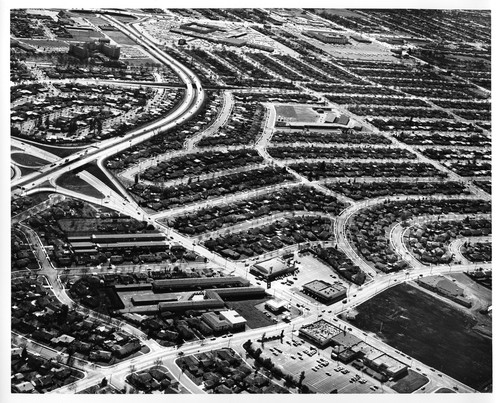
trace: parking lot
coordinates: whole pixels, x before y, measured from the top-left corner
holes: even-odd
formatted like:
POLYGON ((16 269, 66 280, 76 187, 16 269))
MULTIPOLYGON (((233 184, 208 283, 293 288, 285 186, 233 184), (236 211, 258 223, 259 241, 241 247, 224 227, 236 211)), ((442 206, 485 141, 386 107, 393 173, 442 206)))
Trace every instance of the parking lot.
POLYGON ((297 336, 289 337, 287 336, 283 338, 283 343, 278 340, 266 342, 262 348, 264 357, 270 357, 276 365, 283 367, 285 372, 298 375, 305 370, 305 376, 304 383, 312 390, 318 393, 329 393, 336 389, 338 393, 395 393, 395 392, 350 366, 342 364, 330 358, 331 348, 327 348, 323 350, 318 350, 310 344, 297 336))
MULTIPOLYGON (((300 256, 296 259, 298 262, 296 267, 299 269, 298 273, 273 281, 272 287, 275 287, 279 289, 284 289, 289 291, 300 292, 303 285, 314 280, 322 280, 331 284, 336 282, 341 284, 347 288, 349 288, 349 283, 338 276, 334 270, 321 262, 309 254, 300 256)), ((310 300, 315 301, 313 298, 308 297, 301 293, 301 295, 310 300)))

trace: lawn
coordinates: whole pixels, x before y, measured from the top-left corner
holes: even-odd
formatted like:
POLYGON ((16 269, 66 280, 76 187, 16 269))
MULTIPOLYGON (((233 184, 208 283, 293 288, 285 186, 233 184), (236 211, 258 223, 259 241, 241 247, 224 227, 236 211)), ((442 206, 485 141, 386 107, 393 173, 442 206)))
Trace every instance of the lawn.
POLYGON ((103 199, 104 195, 92 186, 85 181, 79 177, 73 172, 67 172, 60 176, 56 181, 57 185, 70 190, 77 191, 89 196, 101 199, 103 199))
POLYGON ((119 31, 106 31, 106 35, 108 36, 114 41, 120 45, 137 45, 137 43, 121 32, 119 31))
POLYGON ((91 163, 84 165, 84 169, 89 173, 94 176, 114 191, 119 194, 122 195, 122 193, 108 177, 95 163, 91 163))
POLYGON ((399 393, 411 393, 417 390, 429 382, 428 378, 410 369, 409 369, 407 375, 396 382, 391 388, 399 393))
POLYGON ((49 48, 53 47, 56 48, 61 48, 59 47, 68 48, 69 50, 69 45, 65 42, 57 40, 34 39, 33 39, 22 39, 24 43, 38 47, 42 47, 49 48))
POLYGON ((70 32, 73 37, 70 41, 85 41, 95 39, 102 38, 105 36, 100 32, 98 32, 93 30, 87 31, 89 30, 81 30, 71 29, 71 28, 67 30, 70 32))
POLYGON ((313 111, 310 107, 306 106, 297 106, 281 105, 277 105, 276 108, 277 115, 281 117, 287 118, 287 120, 299 122, 315 122, 319 119, 317 113, 313 111))
POLYGON ((401 284, 382 293, 357 307, 359 313, 353 321, 354 325, 366 331, 375 333, 388 344, 434 368, 441 371, 471 387, 480 390, 492 382, 492 341, 473 330, 476 322, 471 316, 440 300, 407 284, 401 284))
POLYGON ((64 147, 52 146, 45 144, 38 144, 37 142, 36 147, 44 150, 49 152, 62 158, 69 156, 85 148, 86 147, 74 147, 76 146, 68 147, 64 147))
POLYGON ((13 161, 21 165, 29 167, 41 167, 50 163, 47 161, 38 157, 24 153, 20 153, 16 152, 11 154, 11 157, 13 161))

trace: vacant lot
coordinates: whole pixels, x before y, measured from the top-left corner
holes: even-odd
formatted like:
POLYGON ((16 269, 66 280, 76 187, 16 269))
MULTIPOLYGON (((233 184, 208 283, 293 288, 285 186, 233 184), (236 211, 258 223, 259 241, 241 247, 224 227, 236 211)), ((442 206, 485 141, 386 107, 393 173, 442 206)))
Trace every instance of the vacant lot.
POLYGON ((471 387, 481 390, 492 381, 492 341, 474 332, 475 321, 472 317, 437 299, 409 285, 402 284, 380 294, 357 308, 359 313, 353 323, 359 328, 375 333, 387 343, 422 362, 441 371, 471 387))

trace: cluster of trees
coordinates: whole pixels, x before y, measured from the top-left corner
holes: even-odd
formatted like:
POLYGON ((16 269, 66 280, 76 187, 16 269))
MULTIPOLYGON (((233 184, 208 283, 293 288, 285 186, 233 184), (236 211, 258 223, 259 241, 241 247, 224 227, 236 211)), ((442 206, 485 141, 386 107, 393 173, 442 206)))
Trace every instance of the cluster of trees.
POLYGON ((461 252, 466 259, 472 262, 491 262, 492 258, 492 242, 477 242, 475 243, 467 242, 461 247, 461 252))
POLYGON ((410 145, 423 145, 428 144, 432 145, 457 146, 473 146, 482 147, 491 145, 491 140, 483 134, 468 130, 469 132, 448 134, 442 133, 435 133, 431 131, 427 133, 404 132, 394 133, 394 137, 398 140, 410 145))
POLYGON ((274 146, 266 149, 272 157, 279 159, 323 158, 330 159, 344 158, 361 159, 365 158, 386 159, 415 159, 416 155, 405 149, 397 147, 371 148, 367 145, 366 147, 305 147, 274 146))
POLYGON ((212 151, 200 152, 176 157, 160 163, 153 167, 146 169, 141 176, 145 179, 152 181, 162 181, 169 180, 191 175, 194 176, 206 173, 212 173, 230 168, 235 168, 251 164, 265 162, 255 149, 239 149, 225 152, 216 150, 212 151))
POLYGON ((335 245, 335 247, 330 247, 326 248, 320 247, 316 247, 313 249, 318 258, 322 260, 334 269, 340 275, 346 279, 358 285, 362 285, 366 278, 366 274, 356 265, 335 245))
POLYGON ((360 200, 378 197, 391 196, 399 194, 404 195, 430 195, 441 194, 450 195, 467 194, 469 193, 463 184, 459 182, 442 181, 440 182, 414 182, 358 182, 354 181, 327 183, 325 186, 335 192, 341 193, 354 200, 360 200))
POLYGON ((491 234, 491 220, 473 220, 468 218, 463 221, 436 221, 415 226, 411 228, 407 242, 413 254, 424 263, 439 264, 446 264, 451 262, 453 258, 447 247, 452 240, 460 236, 483 236, 491 234))
POLYGON ((305 176, 310 180, 317 180, 322 178, 335 177, 431 177, 446 177, 447 174, 426 163, 422 163, 370 162, 358 162, 354 160, 351 162, 325 162, 325 161, 309 163, 295 163, 288 166, 292 169, 305 176))
POLYGON ((249 355, 254 359, 257 366, 261 366, 270 371, 273 376, 278 379, 285 379, 285 386, 296 387, 300 393, 312 393, 307 385, 303 384, 305 377, 305 371, 301 371, 297 380, 291 373, 285 373, 272 362, 271 357, 263 358, 262 355, 263 352, 261 348, 254 349, 252 342, 248 339, 243 345, 243 347, 249 355))
POLYGON ((141 204, 149 206, 155 210, 169 208, 211 198, 235 193, 278 184, 286 181, 290 181, 294 179, 293 175, 287 172, 285 168, 271 167, 266 167, 228 175, 222 176, 216 178, 199 181, 163 189, 157 186, 145 186, 139 183, 131 186, 129 190, 141 198, 141 204))
POLYGON ((332 130, 328 132, 312 132, 307 129, 300 132, 286 132, 276 131, 273 135, 272 142, 277 143, 281 142, 289 144, 292 142, 311 142, 327 144, 391 144, 391 141, 385 137, 379 134, 369 133, 360 133, 343 130, 332 130))
POLYGON ((206 247, 223 255, 227 255, 233 259, 238 258, 233 254, 228 254, 227 250, 234 252, 241 258, 260 254, 279 249, 285 246, 304 242, 317 241, 327 241, 333 236, 330 231, 331 227, 331 220, 320 217, 307 216, 303 217, 294 217, 274 222, 275 223, 269 225, 255 228, 241 232, 208 240, 204 243, 206 247))
POLYGON ((353 216, 347 231, 348 237, 363 258, 374 265, 378 269, 385 271, 399 270, 406 267, 394 251, 387 236, 388 230, 393 224, 406 221, 413 217, 428 214, 437 214, 459 213, 463 214, 486 213, 491 212, 491 203, 481 200, 470 200, 452 199, 450 200, 418 200, 398 202, 389 202, 364 210, 353 216))
POLYGON ((466 123, 458 121, 444 120, 427 120, 422 122, 416 121, 411 117, 389 118, 375 118, 371 117, 367 119, 370 122, 380 130, 385 131, 396 131, 400 130, 415 131, 417 130, 422 131, 441 131, 446 132, 453 131, 482 132, 482 130, 474 127, 472 123, 466 123))
POLYGON ((194 235, 209 231, 213 231, 249 220, 269 216, 274 213, 292 211, 299 213, 304 212, 320 211, 334 215, 338 215, 347 205, 334 197, 317 191, 313 187, 299 186, 288 189, 283 189, 250 199, 240 201, 230 205, 223 205, 202 209, 192 214, 179 216, 172 220, 169 225, 183 233, 194 235))

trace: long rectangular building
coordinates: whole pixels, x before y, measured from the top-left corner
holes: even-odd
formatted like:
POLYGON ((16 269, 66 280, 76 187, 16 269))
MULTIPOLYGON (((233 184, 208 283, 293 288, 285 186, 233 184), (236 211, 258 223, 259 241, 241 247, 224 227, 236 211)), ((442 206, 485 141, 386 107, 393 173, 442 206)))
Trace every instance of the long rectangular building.
POLYGON ((153 282, 153 292, 162 292, 170 290, 172 291, 177 290, 192 290, 221 287, 246 287, 250 285, 249 281, 240 277, 209 277, 205 278, 195 278, 173 279, 167 279, 157 280, 153 282))

